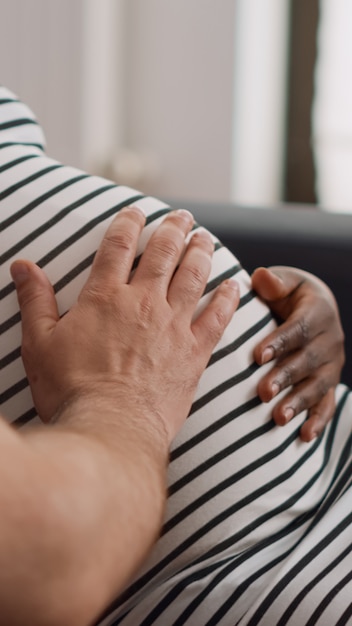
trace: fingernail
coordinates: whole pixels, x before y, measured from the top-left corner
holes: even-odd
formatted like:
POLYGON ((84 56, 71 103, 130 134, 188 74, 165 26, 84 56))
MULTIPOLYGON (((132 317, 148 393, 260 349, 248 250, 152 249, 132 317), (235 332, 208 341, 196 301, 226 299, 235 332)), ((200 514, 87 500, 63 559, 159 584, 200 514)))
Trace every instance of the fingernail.
POLYGON ((270 361, 274 358, 275 355, 274 351, 272 347, 267 347, 262 354, 262 364, 264 364, 270 361))
POLYGON ((239 285, 237 281, 234 279, 232 278, 225 280, 224 284, 236 292, 239 292, 239 285))
POLYGON ((175 211, 176 214, 183 219, 188 223, 194 223, 194 218, 192 214, 188 211, 184 209, 179 209, 175 211))
POLYGON ((280 275, 275 272, 271 270, 269 270, 271 274, 275 277, 278 282, 283 285, 284 283, 284 282, 280 275))
POLYGON ((288 422, 294 417, 295 413, 293 408, 289 407, 290 408, 286 408, 283 413, 286 424, 288 422))
POLYGON ((204 228, 199 228, 193 235, 192 239, 194 238, 203 240, 210 244, 212 247, 212 252, 214 248, 214 246, 213 240, 209 232, 204 228))
POLYGON ((125 207, 120 210, 120 213, 127 212, 131 210, 135 210, 136 211, 145 217, 145 214, 143 210, 138 206, 133 204, 125 207))
POLYGON ((281 389, 279 384, 275 382, 271 385, 272 398, 273 397, 275 397, 279 393, 281 389))
POLYGON ((211 235, 210 234, 205 228, 201 227, 200 226, 194 233, 193 237, 200 237, 204 238, 211 239, 211 235))
POLYGON ((19 261, 17 261, 11 266, 10 271, 11 275, 16 287, 19 286, 25 282, 28 278, 29 274, 29 270, 27 264, 19 261))

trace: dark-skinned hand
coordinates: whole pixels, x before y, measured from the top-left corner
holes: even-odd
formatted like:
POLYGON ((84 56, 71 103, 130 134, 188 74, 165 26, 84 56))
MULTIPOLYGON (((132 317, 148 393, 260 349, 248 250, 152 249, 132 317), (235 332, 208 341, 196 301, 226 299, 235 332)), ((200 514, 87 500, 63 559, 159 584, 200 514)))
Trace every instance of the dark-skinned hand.
POLYGON ((275 361, 273 367, 261 380, 258 387, 258 393, 263 402, 268 402, 281 391, 287 389, 287 394, 279 400, 273 411, 273 418, 278 425, 284 425, 303 410, 308 410, 308 417, 300 432, 301 439, 308 442, 320 435, 333 416, 335 407, 334 390, 339 381, 345 358, 344 347, 344 336, 336 300, 327 285, 311 274, 295 268, 275 266, 269 269, 265 268, 256 269, 252 277, 253 288, 283 323, 256 346, 254 356, 257 363, 262 364, 275 361))

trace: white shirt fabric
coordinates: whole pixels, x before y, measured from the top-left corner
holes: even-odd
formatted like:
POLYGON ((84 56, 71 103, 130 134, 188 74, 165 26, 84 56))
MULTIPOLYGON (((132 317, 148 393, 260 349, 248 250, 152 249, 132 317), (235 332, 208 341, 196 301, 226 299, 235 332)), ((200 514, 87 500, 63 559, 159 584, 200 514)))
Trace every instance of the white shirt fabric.
MULTIPOLYGON (((101 626, 192 625, 312 625, 327 626, 352 624, 351 425, 351 396, 348 388, 338 387, 336 415, 321 437, 309 444, 301 442, 297 435, 306 415, 302 414, 283 428, 276 427, 271 418, 273 403, 264 406, 257 397, 256 388, 266 369, 255 366, 252 348, 275 326, 269 311, 252 293, 250 279, 233 254, 216 242, 211 275, 199 309, 207 302, 216 286, 226 277, 236 276, 241 288, 241 304, 215 351, 201 380, 190 415, 173 446, 169 471, 169 497, 163 531, 151 554, 129 588, 106 611, 99 622, 101 626)), ((19 257, 32 259, 44 268, 54 286, 61 314, 72 305, 84 283, 95 252, 107 226, 118 210, 134 201, 143 209, 148 219, 139 243, 138 256, 149 237, 169 209, 163 202, 55 162, 43 153, 44 136, 32 113, 5 88, 0 89, 0 361, 0 410, 18 427, 28 427, 37 419, 20 356, 20 319, 15 291, 9 275, 10 262, 19 257)))

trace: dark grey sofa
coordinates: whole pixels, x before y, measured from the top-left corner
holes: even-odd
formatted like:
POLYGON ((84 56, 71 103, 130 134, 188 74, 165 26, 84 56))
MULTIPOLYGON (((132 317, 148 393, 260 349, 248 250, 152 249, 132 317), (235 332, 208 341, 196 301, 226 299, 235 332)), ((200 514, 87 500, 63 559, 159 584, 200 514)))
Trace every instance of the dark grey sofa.
POLYGON ((334 293, 338 302, 346 338, 346 364, 343 371, 343 381, 352 386, 352 215, 330 213, 311 207, 288 205, 270 209, 255 208, 221 204, 217 205, 173 200, 171 205, 190 209, 200 223, 210 228, 237 256, 244 266, 250 271, 260 265, 268 266, 278 264, 296 266, 316 274, 328 284, 334 293))

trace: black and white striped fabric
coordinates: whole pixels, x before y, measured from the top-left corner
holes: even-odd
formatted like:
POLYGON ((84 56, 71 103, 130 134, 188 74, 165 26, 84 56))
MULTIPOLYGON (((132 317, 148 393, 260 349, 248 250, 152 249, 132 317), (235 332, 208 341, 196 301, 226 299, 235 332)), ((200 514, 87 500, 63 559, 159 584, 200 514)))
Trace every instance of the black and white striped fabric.
MULTIPOLYGON (((275 426, 271 418, 272 405, 262 405, 256 394, 257 383, 266 370, 253 364, 253 347, 275 326, 267 309, 252 293, 249 277, 229 250, 216 243, 211 275, 200 308, 207 302, 216 286, 225 278, 236 275, 241 287, 241 304, 202 377, 191 413, 171 452, 168 507, 162 534, 149 558, 129 588, 108 608, 99 625, 104 626, 235 625, 326 626, 352 624, 352 549, 351 473, 352 411, 350 391, 342 386, 338 387, 336 416, 320 438, 307 445, 299 440, 298 431, 306 415, 299 416, 283 429, 275 426)), ((44 154, 44 136, 32 113, 5 88, 0 88, 0 297, 0 390, 1 412, 18 427, 27 427, 37 418, 20 358, 20 319, 14 288, 9 277, 9 265, 16 257, 30 258, 44 268, 54 286, 62 314, 71 306, 86 279, 97 245, 114 214, 129 203, 138 203, 148 217, 137 254, 169 209, 163 202, 55 162, 44 154)))

